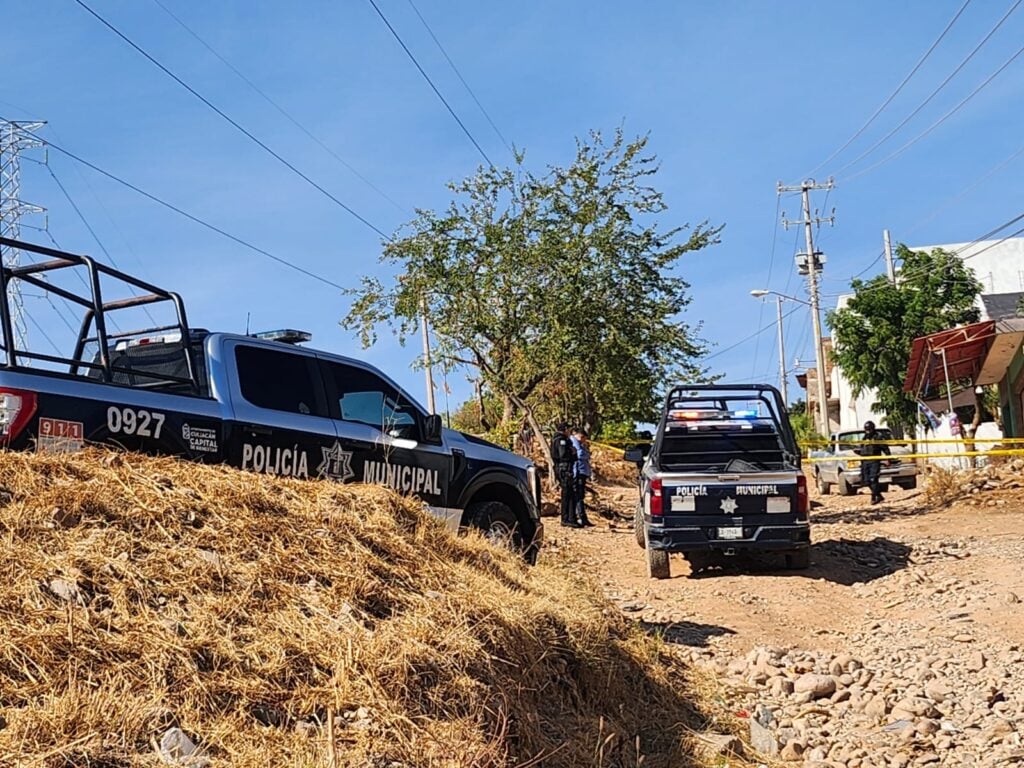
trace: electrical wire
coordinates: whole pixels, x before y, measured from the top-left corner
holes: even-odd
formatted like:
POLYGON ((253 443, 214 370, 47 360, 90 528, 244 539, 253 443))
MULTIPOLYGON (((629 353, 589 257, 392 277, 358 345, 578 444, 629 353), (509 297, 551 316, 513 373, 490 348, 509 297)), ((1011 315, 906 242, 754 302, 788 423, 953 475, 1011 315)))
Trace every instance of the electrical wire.
MULTIPOLYGON (((776 321, 773 322, 763 327, 746 337, 728 346, 702 358, 702 363, 726 353, 747 342, 757 337, 761 334, 775 326, 776 321)), ((799 306, 783 314, 783 319, 799 310, 799 306)))
MULTIPOLYGON (((489 167, 495 167, 493 163, 451 106, 423 68, 374 0, 367 0, 374 9, 402 48, 462 130, 472 143, 483 158, 489 167)), ((80 3, 83 0, 75 0, 80 3)))
MULTIPOLYGON (((85 166, 107 178, 178 214, 191 221, 275 262, 324 284, 342 291, 348 290, 342 285, 261 248, 239 237, 184 210, 98 166, 49 140, 44 141, 47 146, 57 152, 85 166)), ((4 119, 1 115, 0 120, 4 119)))
POLYGON ((202 37, 173 12, 160 0, 152 0, 158 6, 191 36, 211 53, 216 58, 229 69, 252 90, 310 139, 337 161, 341 165, 381 197, 400 211, 406 212, 406 209, 338 154, 277 102, 273 99, 212 46, 209 42, 202 37))
POLYGON ((966 0, 938 36, 896 88, 857 131, 841 146, 809 172, 801 178, 807 178, 812 176, 819 170, 833 160, 861 136, 864 132, 898 95, 924 63, 950 30, 969 5, 972 0, 966 0))
POLYGON ((79 5, 149 61, 236 129, 331 201, 386 240, 390 241, 390 237, 379 228, 327 190, 211 102, 168 68, 147 52, 94 10, 83 0, 73 0, 79 5))
POLYGON ((421 13, 413 1, 408 0, 409 4, 431 37, 454 72, 492 128, 498 137, 511 154, 515 155, 514 149, 506 139, 482 104, 457 67, 421 13))
POLYGON ((1024 0, 1017 0, 1012 6, 976 46, 938 86, 905 118, 895 127, 856 158, 840 168, 835 175, 839 176, 847 170, 871 154, 915 117, 952 80, 981 49, 1024 0))
MULTIPOLYGON (((986 87, 1014 61, 1024 52, 1024 46, 1022 46, 994 72, 990 75, 954 107, 933 123, 924 131, 916 136, 889 155, 864 169, 846 178, 845 182, 849 182, 866 174, 894 159, 929 134, 957 112, 982 90, 986 87)), ((1024 0, 1018 0, 1018 2, 1024 2, 1024 0)))

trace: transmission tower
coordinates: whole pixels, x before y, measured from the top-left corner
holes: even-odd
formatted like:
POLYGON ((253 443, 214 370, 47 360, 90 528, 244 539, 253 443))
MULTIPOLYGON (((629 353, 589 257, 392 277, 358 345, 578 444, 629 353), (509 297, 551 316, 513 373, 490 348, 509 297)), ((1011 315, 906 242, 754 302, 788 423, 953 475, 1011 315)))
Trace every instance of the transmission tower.
MULTIPOLYGON (((22 152, 42 147, 46 143, 33 134, 46 124, 38 121, 9 121, 0 119, 0 236, 16 240, 20 238, 20 221, 23 216, 44 213, 44 208, 21 200, 20 177, 20 156, 22 152)), ((23 302, 18 281, 14 281, 8 288, 15 336, 14 344, 17 349, 26 349, 27 335, 23 302)), ((17 249, 0 246, 0 258, 5 266, 17 266, 20 259, 20 253, 17 249)))

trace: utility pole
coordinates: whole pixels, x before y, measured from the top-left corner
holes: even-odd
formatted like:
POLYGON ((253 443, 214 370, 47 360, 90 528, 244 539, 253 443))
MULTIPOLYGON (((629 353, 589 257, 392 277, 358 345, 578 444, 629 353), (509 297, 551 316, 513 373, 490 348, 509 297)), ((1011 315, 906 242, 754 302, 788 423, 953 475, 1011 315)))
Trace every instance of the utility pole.
POLYGON ((823 223, 834 224, 834 216, 822 218, 816 215, 812 217, 810 202, 810 192, 816 190, 831 190, 835 184, 830 177, 825 184, 818 184, 812 179, 806 180, 798 186, 784 186, 780 181, 777 186, 778 193, 799 191, 802 195, 802 220, 795 222, 787 221, 783 213, 783 223, 786 229, 791 225, 803 224, 805 229, 808 288, 812 316, 817 372, 817 394, 819 414, 819 427, 822 434, 828 434, 830 430, 828 411, 827 392, 825 379, 826 371, 819 306, 819 293, 818 274, 822 269, 824 261, 821 254, 815 251, 813 241, 813 226, 823 223))
POLYGON ((895 285, 896 281, 895 268, 892 250, 889 229, 883 230, 884 248, 888 277, 891 284, 895 285))
POLYGON ((426 382, 427 400, 427 407, 430 414, 436 414, 434 386, 432 374, 432 365, 430 353, 429 332, 427 317, 427 305, 425 296, 421 298, 420 316, 421 314, 421 325, 426 382))
MULTIPOLYGON (((20 219, 27 214, 42 214, 46 209, 21 200, 20 169, 20 156, 22 152, 44 146, 45 142, 32 134, 44 126, 46 122, 32 121, 14 121, 0 120, 0 236, 16 240, 20 238, 20 219)), ((7 341, 19 349, 27 349, 27 332, 23 302, 18 281, 13 281, 8 288, 15 339, 7 341)), ((17 249, 0 246, 0 258, 5 267, 17 266, 20 260, 20 253, 17 249)), ((10 359, 12 350, 7 350, 10 359)))
POLYGON ((788 392, 788 385, 785 358, 785 354, 783 334, 783 321, 782 304, 784 300, 782 296, 776 296, 779 356, 780 376, 780 388, 784 404, 788 407, 789 403, 788 392))

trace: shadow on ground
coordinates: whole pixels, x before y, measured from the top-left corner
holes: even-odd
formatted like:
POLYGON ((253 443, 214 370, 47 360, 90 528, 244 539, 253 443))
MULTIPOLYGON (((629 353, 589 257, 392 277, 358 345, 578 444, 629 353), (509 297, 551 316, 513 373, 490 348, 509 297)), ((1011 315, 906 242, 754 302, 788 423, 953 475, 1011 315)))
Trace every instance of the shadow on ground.
POLYGON ((648 634, 659 637, 665 642, 672 644, 693 647, 707 647, 709 638, 735 634, 734 630, 722 626, 703 624, 688 621, 670 622, 657 622, 639 621, 637 623, 641 630, 648 634))
POLYGON ((810 567, 805 570, 786 569, 783 556, 766 553, 753 553, 719 558, 689 576, 696 579, 711 578, 722 575, 753 574, 768 574, 828 581, 848 586, 857 583, 866 583, 907 568, 912 548, 906 544, 881 537, 866 541, 841 539, 816 542, 810 548, 810 567))
POLYGON ((898 497, 899 505, 884 502, 873 507, 866 495, 862 501, 852 496, 847 503, 851 506, 840 509, 828 509, 828 505, 816 505, 812 502, 811 524, 844 524, 867 525, 898 519, 917 517, 933 511, 920 492, 912 492, 898 497), (827 511, 820 511, 823 507, 827 511))

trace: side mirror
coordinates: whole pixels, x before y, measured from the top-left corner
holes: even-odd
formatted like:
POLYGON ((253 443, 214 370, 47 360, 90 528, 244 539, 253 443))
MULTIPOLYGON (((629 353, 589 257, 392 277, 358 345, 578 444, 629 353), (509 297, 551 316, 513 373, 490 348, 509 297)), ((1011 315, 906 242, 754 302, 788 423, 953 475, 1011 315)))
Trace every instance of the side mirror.
POLYGON ((645 460, 647 452, 644 447, 632 447, 624 451, 623 460, 632 463, 641 464, 645 460))
POLYGON ((443 427, 443 423, 440 415, 436 414, 430 414, 424 419, 423 430, 423 441, 427 443, 432 443, 436 444, 441 442, 441 436, 443 427))

